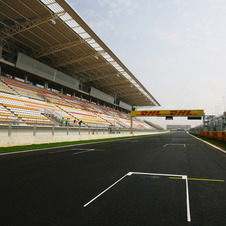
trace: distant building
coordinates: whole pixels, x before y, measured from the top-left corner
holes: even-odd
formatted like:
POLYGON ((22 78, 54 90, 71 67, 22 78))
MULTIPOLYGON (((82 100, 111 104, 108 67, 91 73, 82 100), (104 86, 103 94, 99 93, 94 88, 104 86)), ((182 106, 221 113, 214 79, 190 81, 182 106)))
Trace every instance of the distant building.
POLYGON ((181 131, 188 130, 191 128, 191 125, 167 125, 167 130, 181 131))

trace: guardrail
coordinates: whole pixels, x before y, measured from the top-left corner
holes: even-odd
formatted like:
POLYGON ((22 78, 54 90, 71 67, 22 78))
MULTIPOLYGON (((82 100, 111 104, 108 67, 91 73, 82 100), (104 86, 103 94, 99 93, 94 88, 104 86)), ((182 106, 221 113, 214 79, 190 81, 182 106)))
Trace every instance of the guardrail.
POLYGON ((190 131, 191 133, 206 137, 215 139, 223 141, 226 141, 226 113, 225 113, 222 115, 217 117, 213 115, 205 116, 204 121, 203 119, 203 124, 196 127, 190 129, 190 131))
POLYGON ((193 128, 192 127, 190 131, 194 133, 198 134, 203 131, 226 131, 226 113, 225 113, 222 115, 217 117, 213 115, 209 115, 205 116, 204 121, 203 119, 203 124, 193 128))

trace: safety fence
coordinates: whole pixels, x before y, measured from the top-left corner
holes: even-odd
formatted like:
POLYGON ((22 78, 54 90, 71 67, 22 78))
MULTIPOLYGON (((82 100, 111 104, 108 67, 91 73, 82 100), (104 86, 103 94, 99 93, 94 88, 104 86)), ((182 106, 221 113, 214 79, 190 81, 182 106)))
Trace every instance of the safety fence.
POLYGON ((190 132, 202 136, 219 140, 226 141, 226 112, 222 115, 217 117, 212 115, 210 116, 205 116, 204 121, 203 119, 203 124, 196 127, 190 129, 190 132))

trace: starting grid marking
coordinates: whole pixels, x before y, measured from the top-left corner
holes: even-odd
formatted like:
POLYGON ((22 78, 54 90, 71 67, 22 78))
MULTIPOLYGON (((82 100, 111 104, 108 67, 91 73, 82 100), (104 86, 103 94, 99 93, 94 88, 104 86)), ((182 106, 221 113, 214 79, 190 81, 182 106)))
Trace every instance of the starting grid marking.
POLYGON ((166 144, 162 147, 165 148, 167 146, 174 146, 183 145, 185 149, 186 145, 187 144, 166 144))
POLYGON ((114 183, 91 200, 84 205, 82 206, 85 207, 86 207, 97 199, 121 181, 126 177, 128 176, 137 175, 157 176, 169 177, 169 179, 176 179, 185 180, 186 188, 186 200, 187 222, 191 222, 190 204, 189 197, 189 193, 188 180, 199 181, 218 182, 224 182, 224 180, 209 179, 195 178, 188 178, 187 175, 183 175, 165 174, 153 173, 135 172, 129 172, 114 183))
POLYGON ((95 149, 71 149, 74 150, 78 150, 76 151, 80 150, 82 151, 78 152, 73 153, 73 155, 82 154, 82 153, 91 152, 95 151, 95 149))
POLYGON ((191 222, 190 206, 189 197, 188 180, 187 175, 183 175, 165 174, 152 173, 134 172, 129 172, 114 183, 91 200, 84 205, 82 206, 85 207, 86 207, 97 199, 102 195, 105 193, 121 181, 126 177, 129 176, 136 175, 140 175, 157 176, 163 176, 168 177, 179 178, 185 180, 186 186, 186 197, 187 215, 187 221, 190 222, 191 222))
POLYGON ((97 150, 93 149, 84 149, 78 148, 74 148, 69 150, 65 150, 59 151, 49 152, 49 154, 55 154, 64 152, 73 151, 80 151, 78 152, 74 152, 73 155, 80 154, 88 152, 92 152, 97 150))

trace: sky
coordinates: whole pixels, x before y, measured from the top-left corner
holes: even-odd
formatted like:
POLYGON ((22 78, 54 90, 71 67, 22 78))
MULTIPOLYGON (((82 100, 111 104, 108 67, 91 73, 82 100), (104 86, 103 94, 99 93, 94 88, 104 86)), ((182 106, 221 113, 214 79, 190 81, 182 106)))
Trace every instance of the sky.
MULTIPOLYGON (((72 7, 91 28, 143 85, 160 104, 162 107, 152 107, 148 110, 183 109, 204 109, 206 115, 221 115, 226 109, 226 0, 113 0, 66 0, 72 7)), ((193 126, 202 123, 199 121, 189 121, 184 118, 176 118, 172 121, 166 121, 162 118, 151 118, 151 121, 164 127, 167 124, 190 124, 193 126)))

